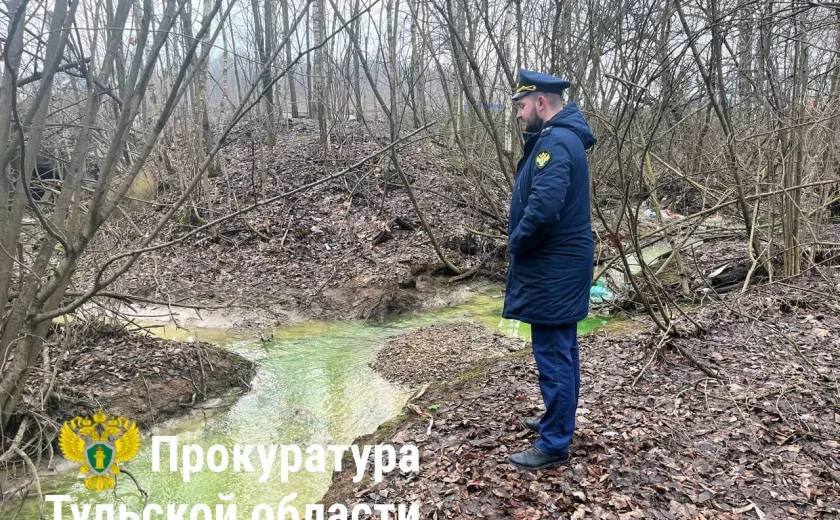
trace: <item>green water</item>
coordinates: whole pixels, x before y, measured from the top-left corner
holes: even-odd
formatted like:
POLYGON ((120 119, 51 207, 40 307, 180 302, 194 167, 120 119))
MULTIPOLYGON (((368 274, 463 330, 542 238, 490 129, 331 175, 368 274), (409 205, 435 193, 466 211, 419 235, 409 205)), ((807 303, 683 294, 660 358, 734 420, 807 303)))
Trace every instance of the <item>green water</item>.
MULTIPOLYGON (((356 437, 373 432, 381 424, 398 414, 411 392, 386 381, 367 366, 388 337, 425 325, 468 319, 517 337, 528 338, 530 333, 529 325, 501 318, 502 294, 496 289, 487 289, 475 295, 465 304, 416 314, 379 324, 356 322, 311 322, 274 329, 272 341, 264 342, 219 330, 161 331, 164 336, 189 336, 218 343, 256 362, 258 369, 251 390, 230 406, 208 410, 157 429, 155 435, 177 435, 179 444, 199 444, 205 449, 217 443, 232 449, 234 444, 297 444, 304 447, 315 444, 350 444, 356 437)), ((303 512, 303 504, 317 502, 329 487, 333 473, 293 473, 288 483, 282 483, 274 470, 269 482, 259 483, 261 469, 255 453, 252 457, 256 472, 243 473, 202 471, 193 475, 189 483, 182 482, 180 473, 151 472, 151 440, 145 437, 143 449, 137 458, 124 465, 149 493, 149 503, 162 504, 220 504, 218 494, 233 495, 242 519, 248 517, 253 505, 261 503, 273 504, 290 493, 298 493, 296 504, 303 512)), ((42 478, 44 494, 69 494, 73 503, 125 503, 138 511, 141 507, 136 489, 129 479, 120 477, 116 493, 93 493, 86 490, 76 470, 42 478)), ((35 500, 26 502, 18 519, 38 519, 38 504, 35 500)), ((579 323, 579 332, 584 333, 607 323, 605 319, 595 318, 579 323)), ((168 470, 168 455, 163 455, 164 470, 168 470)), ((12 517, 7 508, 2 518, 12 517)))

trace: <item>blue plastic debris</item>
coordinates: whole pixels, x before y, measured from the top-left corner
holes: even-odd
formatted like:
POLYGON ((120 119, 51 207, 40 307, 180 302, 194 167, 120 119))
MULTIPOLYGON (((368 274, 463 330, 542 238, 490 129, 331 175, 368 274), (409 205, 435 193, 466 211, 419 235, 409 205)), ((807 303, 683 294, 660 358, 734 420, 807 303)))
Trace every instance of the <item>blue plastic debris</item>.
POLYGON ((590 289, 590 302, 595 303, 602 303, 606 301, 610 301, 614 299, 614 295, 604 284, 603 280, 599 279, 590 289))

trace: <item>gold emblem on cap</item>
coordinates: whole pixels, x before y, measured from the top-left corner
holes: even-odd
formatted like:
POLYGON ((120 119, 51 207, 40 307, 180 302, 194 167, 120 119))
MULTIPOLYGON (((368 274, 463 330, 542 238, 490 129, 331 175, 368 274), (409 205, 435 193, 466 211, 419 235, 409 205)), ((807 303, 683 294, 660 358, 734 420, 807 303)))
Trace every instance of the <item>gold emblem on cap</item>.
POLYGON ((522 85, 517 88, 517 89, 515 93, 517 94, 523 92, 532 92, 537 90, 537 87, 534 85, 522 85))
POLYGON ((536 155, 535 161, 537 168, 541 169, 550 161, 551 157, 550 153, 547 151, 541 151, 536 155))

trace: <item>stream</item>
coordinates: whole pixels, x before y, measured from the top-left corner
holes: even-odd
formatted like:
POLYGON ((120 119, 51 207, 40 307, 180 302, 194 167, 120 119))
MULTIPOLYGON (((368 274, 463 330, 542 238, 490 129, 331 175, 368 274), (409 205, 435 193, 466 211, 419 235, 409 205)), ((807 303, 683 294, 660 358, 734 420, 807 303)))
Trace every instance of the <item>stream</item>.
MULTIPOLYGON (((531 328, 526 324, 500 318, 503 295, 497 286, 478 290, 465 304, 403 316, 381 323, 368 323, 357 321, 309 322, 276 328, 268 341, 236 332, 214 329, 185 330, 168 327, 158 333, 165 337, 182 340, 190 337, 219 344, 257 363, 257 372, 250 391, 233 402, 199 410, 188 417, 176 419, 156 427, 154 435, 177 435, 179 444, 199 444, 206 450, 212 445, 220 444, 231 450, 234 444, 297 444, 303 447, 315 444, 350 444, 359 436, 371 433, 380 425, 398 415, 411 391, 391 384, 368 367, 387 338, 426 325, 463 320, 471 320, 513 336, 528 338, 531 328)), ((168 472, 168 449, 162 450, 163 471, 151 473, 151 439, 145 436, 140 454, 124 466, 149 494, 149 503, 161 504, 220 504, 219 494, 234 495, 240 518, 245 518, 257 503, 275 504, 286 495, 297 492, 296 504, 302 513, 304 504, 318 502, 330 485, 333 473, 292 472, 288 483, 281 482, 275 470, 268 482, 258 483, 261 470, 256 454, 252 455, 255 473, 198 471, 187 484, 181 480, 181 474, 168 472)), ((142 509, 141 498, 130 478, 120 478, 115 493, 94 493, 86 490, 75 466, 63 467, 56 474, 42 477, 41 484, 43 493, 71 495, 71 503, 125 503, 134 511, 142 509)), ((38 500, 26 500, 17 519, 38 519, 38 500)), ((607 324, 606 318, 589 318, 577 326, 581 334, 607 324)), ((14 510, 0 510, 2 518, 13 518, 14 510)), ((71 518, 68 505, 64 507, 65 517, 71 518)), ((45 518, 52 518, 52 511, 47 509, 45 518)))

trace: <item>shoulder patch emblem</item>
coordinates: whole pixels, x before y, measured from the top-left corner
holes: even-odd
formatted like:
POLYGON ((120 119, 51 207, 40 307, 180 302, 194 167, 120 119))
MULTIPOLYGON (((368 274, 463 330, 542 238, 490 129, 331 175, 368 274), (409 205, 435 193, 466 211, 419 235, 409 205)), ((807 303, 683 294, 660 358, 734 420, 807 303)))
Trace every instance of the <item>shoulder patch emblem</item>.
POLYGON ((551 154, 547 151, 541 151, 536 155, 535 161, 537 168, 541 169, 549 162, 551 158, 551 154))

